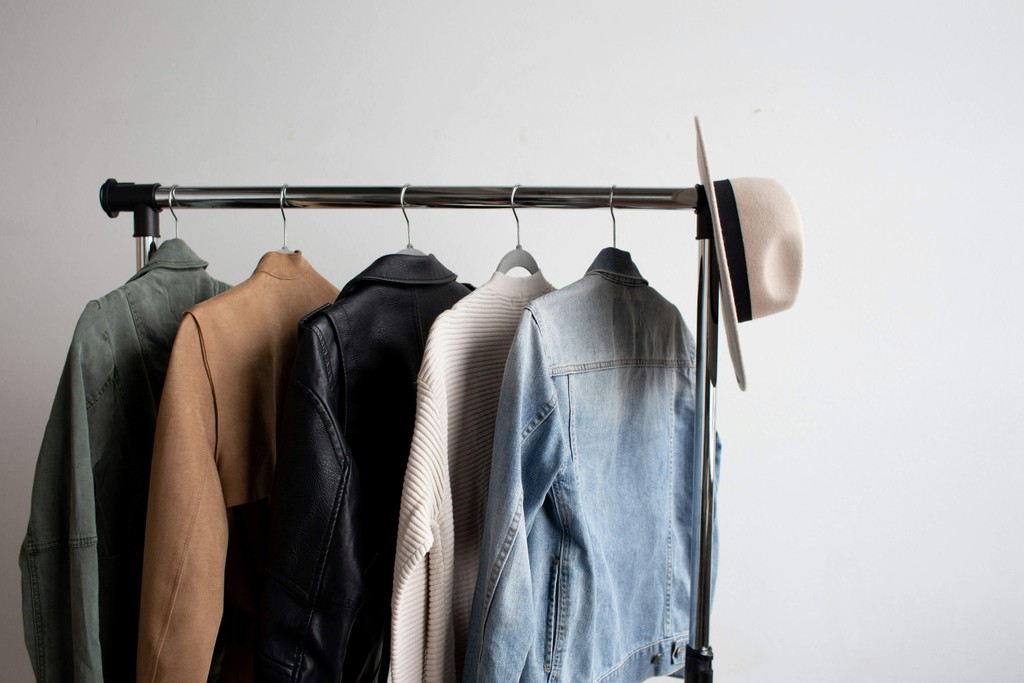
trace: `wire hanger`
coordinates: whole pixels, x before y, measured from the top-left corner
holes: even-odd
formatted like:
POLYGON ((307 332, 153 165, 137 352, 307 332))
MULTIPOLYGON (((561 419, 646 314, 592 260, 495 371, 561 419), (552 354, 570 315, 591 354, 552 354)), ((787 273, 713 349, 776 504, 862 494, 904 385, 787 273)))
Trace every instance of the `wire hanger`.
POLYGON ((536 273, 540 270, 535 259, 529 252, 522 248, 520 237, 520 222, 516 211, 515 196, 516 192, 520 185, 518 184, 513 187, 510 202, 513 214, 516 221, 516 246, 504 255, 497 266, 496 271, 506 274, 514 268, 520 267, 528 271, 531 275, 536 273))
POLYGON ((613 203, 614 199, 614 193, 616 186, 614 183, 611 187, 609 201, 609 207, 612 219, 613 229, 612 237, 613 235, 613 248, 617 248, 617 229, 613 203))
POLYGON ((175 194, 178 184, 174 184, 170 189, 168 202, 170 211, 175 221, 175 239, 179 239, 179 233, 178 218, 174 210, 175 194))
POLYGON ((406 247, 398 252, 398 254, 415 255, 421 256, 425 255, 425 253, 413 247, 411 240, 411 227, 409 218, 406 212, 405 200, 404 199, 406 191, 411 185, 407 184, 402 187, 400 197, 401 209, 407 225, 407 243, 406 247))
POLYGON ((286 184, 281 187, 280 202, 280 210, 282 215, 283 227, 282 246, 278 252, 293 254, 295 252, 287 246, 287 218, 285 212, 285 206, 287 201, 286 194, 288 185, 286 184))

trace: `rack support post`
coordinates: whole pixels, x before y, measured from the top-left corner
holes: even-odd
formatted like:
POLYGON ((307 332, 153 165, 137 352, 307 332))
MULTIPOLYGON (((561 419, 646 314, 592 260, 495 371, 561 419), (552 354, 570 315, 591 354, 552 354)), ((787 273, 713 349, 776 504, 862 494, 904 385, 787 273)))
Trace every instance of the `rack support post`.
POLYGON ((706 234, 699 242, 700 261, 697 310, 695 423, 694 438, 695 454, 692 487, 693 495, 691 562, 690 637, 686 654, 684 674, 686 683, 713 683, 713 655, 709 635, 712 575, 713 535, 715 516, 716 447, 716 396, 718 359, 719 275, 713 234, 706 234))
POLYGON ((136 267, 139 271, 148 261, 156 249, 156 239, 160 237, 159 228, 159 215, 158 211, 148 206, 140 204, 133 208, 134 220, 134 234, 136 245, 136 267))
POLYGON ((132 211, 134 216, 134 235, 136 243, 136 262, 137 270, 141 269, 155 250, 156 245, 155 240, 160 237, 159 228, 159 214, 160 208, 156 203, 156 191, 160 187, 159 183, 149 184, 121 183, 110 177, 100 188, 99 197, 102 208, 110 218, 118 217, 120 211, 132 211))

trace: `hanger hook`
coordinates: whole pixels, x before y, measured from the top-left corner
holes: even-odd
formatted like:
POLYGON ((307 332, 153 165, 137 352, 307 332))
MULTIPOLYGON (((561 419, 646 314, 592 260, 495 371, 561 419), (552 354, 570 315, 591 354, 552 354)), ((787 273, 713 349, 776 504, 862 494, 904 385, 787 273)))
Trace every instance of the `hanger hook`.
POLYGON ((617 248, 617 231, 616 220, 614 210, 614 193, 616 185, 611 186, 609 201, 609 207, 613 223, 613 248, 617 248))
POLYGON ((174 184, 170 189, 169 196, 169 208, 171 212, 175 222, 175 239, 179 238, 178 219, 174 210, 175 194, 178 184, 174 184))
POLYGON ((517 189, 522 185, 516 184, 512 190, 510 202, 511 206, 516 222, 516 238, 517 236, 516 248, 521 250, 520 229, 520 222, 516 211, 515 196, 517 189))
POLYGON ((287 249, 287 218, 285 213, 286 195, 288 185, 286 184, 281 187, 280 202, 280 206, 283 222, 283 244, 282 249, 287 249))
POLYGON ((404 198, 406 191, 411 185, 407 184, 402 187, 400 198, 401 207, 403 215, 407 224, 407 249, 412 249, 413 247, 411 240, 411 227, 409 218, 406 212, 406 207, 404 198))

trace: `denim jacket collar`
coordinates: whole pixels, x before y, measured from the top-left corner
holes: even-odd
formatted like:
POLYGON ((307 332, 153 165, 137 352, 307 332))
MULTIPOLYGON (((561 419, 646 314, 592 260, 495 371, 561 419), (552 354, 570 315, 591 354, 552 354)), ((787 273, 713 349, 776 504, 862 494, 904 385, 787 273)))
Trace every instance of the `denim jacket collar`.
POLYGON ((347 283, 340 294, 346 294, 365 282, 377 282, 424 285, 449 283, 454 281, 457 276, 438 261, 433 254, 426 255, 396 254, 382 255, 367 268, 347 283))
POLYGON ((169 269, 184 270, 201 268, 205 269, 209 264, 197 256, 193 250, 181 239, 175 238, 162 242, 146 265, 130 278, 129 282, 137 279, 147 272, 158 269, 169 269))
POLYGON ((629 286, 645 286, 649 284, 647 280, 642 277, 629 252, 612 247, 608 247, 601 250, 588 270, 586 275, 595 274, 600 275, 610 281, 629 286))

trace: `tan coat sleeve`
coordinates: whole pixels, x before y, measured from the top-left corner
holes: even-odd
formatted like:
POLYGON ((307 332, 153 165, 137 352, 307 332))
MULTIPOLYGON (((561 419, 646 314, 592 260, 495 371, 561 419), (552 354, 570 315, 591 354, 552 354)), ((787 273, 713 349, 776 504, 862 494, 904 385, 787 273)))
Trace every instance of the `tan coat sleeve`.
POLYGON ((444 402, 421 376, 417 396, 416 420, 401 502, 392 602, 391 683, 426 683, 453 682, 456 678, 451 596, 453 575, 451 551, 453 547, 452 509, 447 462, 448 418, 444 402))
POLYGON ((185 313, 173 347, 157 421, 146 526, 137 668, 138 681, 206 681, 223 610, 224 572, 228 537, 227 516, 216 463, 217 437, 216 401, 200 327, 193 315, 185 313))

